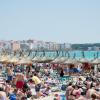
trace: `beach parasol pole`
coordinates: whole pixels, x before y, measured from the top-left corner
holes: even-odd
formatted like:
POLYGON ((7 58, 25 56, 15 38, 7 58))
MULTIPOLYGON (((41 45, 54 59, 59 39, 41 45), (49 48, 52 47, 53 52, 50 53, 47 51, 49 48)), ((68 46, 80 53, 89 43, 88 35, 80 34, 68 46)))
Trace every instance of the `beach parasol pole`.
POLYGON ((45 55, 45 51, 43 49, 43 58, 45 55))
POLYGON ((97 59, 99 56, 99 52, 97 52, 97 59))
POLYGON ((73 57, 75 60, 76 57, 76 53, 74 53, 73 57))
POLYGON ((82 53, 82 57, 85 58, 85 55, 83 50, 82 53))
POLYGON ((29 52, 28 56, 30 56, 32 52, 32 50, 29 50, 29 52))
MULTIPOLYGON (((97 59, 99 56, 99 52, 97 50, 97 59)), ((97 64, 97 73, 98 71, 98 65, 100 64, 97 64)))
POLYGON ((71 53, 67 52, 68 56, 68 58, 70 58, 70 54, 71 53))
POLYGON ((96 54, 94 52, 94 59, 96 59, 96 54))

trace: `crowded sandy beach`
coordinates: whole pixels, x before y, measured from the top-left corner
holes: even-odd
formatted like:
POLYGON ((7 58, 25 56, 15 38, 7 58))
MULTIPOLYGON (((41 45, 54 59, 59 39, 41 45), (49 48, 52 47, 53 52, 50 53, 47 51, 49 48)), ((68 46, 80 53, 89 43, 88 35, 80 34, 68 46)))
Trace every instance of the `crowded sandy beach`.
POLYGON ((0 0, 0 100, 100 100, 100 0, 0 0))
POLYGON ((18 58, 19 57, 14 56, 2 55, 0 61, 0 100, 100 100, 100 71, 99 66, 98 68, 100 62, 99 58, 95 58, 94 60, 90 61, 85 58, 77 59, 73 58, 61 57, 57 57, 53 59, 48 59, 45 57, 35 57, 31 59, 29 59, 29 57, 25 55, 18 58))

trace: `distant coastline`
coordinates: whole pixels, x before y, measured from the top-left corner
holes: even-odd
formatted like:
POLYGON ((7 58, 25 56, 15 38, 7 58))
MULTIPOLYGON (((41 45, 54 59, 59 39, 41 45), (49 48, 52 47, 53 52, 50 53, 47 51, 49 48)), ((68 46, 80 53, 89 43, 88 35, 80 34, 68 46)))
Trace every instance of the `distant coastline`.
POLYGON ((96 51, 100 50, 100 43, 86 43, 84 44, 72 44, 71 46, 72 50, 83 50, 88 51, 86 50, 91 51, 96 51))

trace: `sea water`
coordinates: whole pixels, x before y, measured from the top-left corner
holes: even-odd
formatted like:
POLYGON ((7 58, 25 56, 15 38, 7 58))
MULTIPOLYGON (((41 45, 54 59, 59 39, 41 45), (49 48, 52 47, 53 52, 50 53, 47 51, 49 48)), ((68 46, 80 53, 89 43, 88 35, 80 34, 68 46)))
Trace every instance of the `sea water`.
MULTIPOLYGON (((62 53, 62 51, 59 51, 59 57, 65 56, 64 57, 68 57, 69 56, 70 58, 73 58, 73 57, 75 58, 78 59, 83 57, 82 55, 82 51, 68 51, 68 52, 64 52, 62 53)), ((100 58, 100 51, 84 51, 84 57, 90 60, 94 59, 95 57, 97 57, 97 55, 98 55, 98 58, 100 58), (97 54, 98 53, 98 54, 97 54)), ((52 58, 52 57, 56 57, 57 53, 56 52, 45 52, 45 55, 46 57, 51 57, 52 58)), ((43 52, 38 52, 36 56, 43 56, 43 52)), ((35 55, 35 52, 33 52, 31 56, 35 55)))

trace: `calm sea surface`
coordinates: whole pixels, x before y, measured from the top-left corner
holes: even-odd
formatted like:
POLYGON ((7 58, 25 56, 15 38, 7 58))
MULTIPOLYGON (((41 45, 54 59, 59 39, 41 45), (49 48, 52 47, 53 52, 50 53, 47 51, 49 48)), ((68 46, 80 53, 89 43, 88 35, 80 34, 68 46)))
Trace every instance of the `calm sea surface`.
MULTIPOLYGON (((83 55, 82 51, 70 51, 67 53, 68 52, 64 52, 60 51, 59 53, 59 57, 63 57, 61 56, 68 57, 73 58, 73 57, 78 59, 84 57, 82 55, 83 55)), ((89 59, 93 59, 98 56, 99 59, 100 57, 100 51, 84 51, 84 56, 85 58, 89 59)), ((54 57, 58 54, 55 52, 45 52, 45 56, 48 57, 54 57)), ((39 52, 38 51, 37 56, 42 56, 43 54, 43 52, 39 52)), ((32 55, 35 55, 35 52, 33 52, 32 55)))

